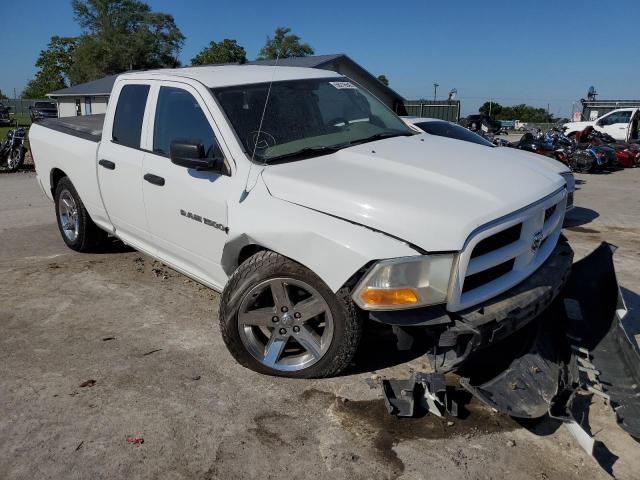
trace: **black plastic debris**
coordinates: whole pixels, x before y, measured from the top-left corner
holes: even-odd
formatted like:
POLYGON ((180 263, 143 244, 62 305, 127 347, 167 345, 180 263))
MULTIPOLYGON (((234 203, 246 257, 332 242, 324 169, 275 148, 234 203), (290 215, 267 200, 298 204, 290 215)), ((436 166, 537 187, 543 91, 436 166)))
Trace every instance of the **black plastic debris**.
POLYGON ((627 312, 617 282, 613 261, 614 247, 604 242, 589 255, 575 264, 560 303, 546 311, 529 329, 530 338, 520 343, 520 350, 509 356, 506 368, 500 368, 494 376, 464 377, 460 380, 461 385, 486 404, 498 411, 515 417, 536 418, 549 414, 568 423, 575 421, 570 413, 575 391, 579 389, 604 397, 611 405, 622 428, 636 438, 640 438, 640 356, 636 344, 626 333, 621 320, 627 312))
POLYGON ((635 339, 630 338, 623 325, 622 320, 628 313, 617 281, 613 260, 614 247, 604 242, 591 254, 575 264, 565 294, 565 305, 567 305, 567 331, 583 388, 608 400, 616 415, 619 426, 636 438, 640 438, 640 355, 635 339))
POLYGON ((411 417, 417 414, 417 407, 422 411, 441 417, 446 413, 453 416, 457 416, 458 412, 457 402, 448 396, 444 375, 436 373, 425 373, 415 372, 409 380, 383 380, 382 384, 384 401, 389 413, 401 417, 411 417))

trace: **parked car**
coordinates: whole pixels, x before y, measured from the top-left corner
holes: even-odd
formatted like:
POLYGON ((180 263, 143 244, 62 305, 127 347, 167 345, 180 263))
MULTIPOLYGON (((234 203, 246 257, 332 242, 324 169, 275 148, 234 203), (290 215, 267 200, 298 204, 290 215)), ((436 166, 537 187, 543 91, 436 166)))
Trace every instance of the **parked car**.
POLYGON ((614 139, 618 141, 636 142, 640 138, 639 133, 640 108, 624 108, 611 111, 593 121, 571 122, 563 124, 566 136, 573 136, 590 126, 594 128, 596 131, 608 134, 614 139))
MULTIPOLYGON (((560 147, 549 148, 552 154, 547 156, 546 152, 536 149, 536 143, 532 135, 528 142, 523 142, 522 138, 520 142, 499 141, 494 144, 484 137, 461 126, 453 123, 438 119, 419 117, 401 117, 406 124, 418 131, 430 134, 478 144, 489 147, 495 147, 496 145, 507 146, 537 153, 553 158, 556 158, 557 153, 553 153, 560 147), (530 145, 528 148, 523 145, 530 145)), ((567 211, 574 207, 575 180, 573 174, 567 166, 560 173, 565 179, 567 186, 568 193, 567 204, 567 211)), ((545 161, 536 156, 531 156, 531 161, 545 161)))
POLYGON ((36 101, 33 106, 29 106, 30 115, 32 122, 36 122, 44 118, 58 118, 58 112, 56 103, 52 102, 42 101, 36 101))
POLYGON ((417 133, 365 89, 335 72, 303 68, 236 65, 125 73, 116 79, 106 115, 46 119, 31 126, 30 143, 40 186, 53 202, 63 242, 76 251, 88 251, 112 235, 222 294, 219 313, 221 333, 230 353, 244 366, 266 374, 296 377, 320 377, 338 374, 351 363, 368 318, 390 325, 420 326, 429 332, 432 357, 441 372, 458 367, 474 352, 511 337, 512 333, 537 319, 559 293, 571 269, 573 253, 561 231, 568 194, 562 165, 551 160, 531 162, 531 154, 417 133))
POLYGON ((464 127, 448 121, 437 119, 421 117, 401 117, 406 124, 420 132, 424 132, 430 134, 469 142, 491 147, 494 147, 494 144, 482 136, 464 127))
POLYGON ((11 107, 5 106, 4 104, 0 103, 0 124, 5 124, 3 125, 11 124, 11 117, 10 113, 11 107))

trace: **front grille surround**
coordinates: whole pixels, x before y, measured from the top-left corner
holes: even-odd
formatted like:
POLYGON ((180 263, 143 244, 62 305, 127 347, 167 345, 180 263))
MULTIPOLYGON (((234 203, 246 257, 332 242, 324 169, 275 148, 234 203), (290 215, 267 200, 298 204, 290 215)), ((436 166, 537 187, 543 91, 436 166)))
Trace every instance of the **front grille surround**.
POLYGON ((481 228, 472 233, 459 256, 457 269, 452 280, 447 309, 453 312, 463 310, 496 296, 513 287, 535 272, 549 256, 555 247, 559 238, 566 208, 567 192, 564 187, 540 201, 481 228), (533 249, 534 236, 539 248, 533 249), (496 247, 492 251, 488 246, 496 247))

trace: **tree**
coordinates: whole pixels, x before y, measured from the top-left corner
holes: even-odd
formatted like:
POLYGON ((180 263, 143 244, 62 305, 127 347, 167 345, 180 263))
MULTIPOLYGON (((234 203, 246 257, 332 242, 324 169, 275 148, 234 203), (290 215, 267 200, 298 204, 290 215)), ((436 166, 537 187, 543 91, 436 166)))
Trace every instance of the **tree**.
POLYGON ((493 117, 497 117, 501 112, 503 108, 499 103, 495 102, 486 102, 479 108, 479 112, 483 114, 490 115, 493 117))
POLYGON ((265 45, 260 51, 258 59, 270 59, 294 57, 302 57, 314 54, 314 49, 307 43, 300 43, 300 37, 290 33, 292 29, 283 27, 277 27, 273 38, 268 37, 265 45))
POLYGON ((206 47, 198 53, 195 57, 191 59, 191 64, 195 65, 220 64, 225 63, 246 63, 246 52, 244 48, 238 44, 236 40, 229 39, 225 39, 218 43, 211 41, 208 47, 206 47))
POLYGON ((512 106, 502 106, 495 102, 485 102, 479 109, 479 113, 488 114, 491 112, 491 116, 499 120, 519 120, 524 122, 543 123, 554 123, 557 119, 545 109, 530 106, 525 104, 521 104, 512 106))
POLYGON ((176 67, 180 65, 177 57, 182 47, 185 38, 176 25, 172 15, 152 11, 147 4, 139 0, 71 0, 75 19, 82 28, 83 34, 79 38, 69 75, 73 84, 87 81, 128 70, 176 67))
POLYGON ((41 51, 35 65, 38 69, 34 79, 28 81, 27 85, 22 93, 22 98, 44 98, 46 94, 52 91, 64 88, 69 85, 69 73, 73 60, 73 55, 78 44, 78 38, 53 36, 48 44, 46 49, 41 51))
POLYGON ((0 100, 8 99, 8 98, 0 89, 0 100))
POLYGON ((385 75, 383 74, 382 74, 378 76, 377 79, 386 86, 389 86, 389 81, 385 75))

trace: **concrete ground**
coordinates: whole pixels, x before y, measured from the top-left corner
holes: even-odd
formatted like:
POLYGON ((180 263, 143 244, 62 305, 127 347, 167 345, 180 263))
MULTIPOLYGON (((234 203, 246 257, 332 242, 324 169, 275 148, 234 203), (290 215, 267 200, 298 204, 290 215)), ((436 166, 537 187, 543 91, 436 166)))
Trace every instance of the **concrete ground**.
MULTIPOLYGON (((0 479, 146 478, 189 479, 307 478, 360 479, 481 479, 485 478, 550 479, 605 479, 610 471, 619 478, 637 479, 640 471, 640 445, 616 426, 612 410, 599 399, 582 398, 592 404, 589 422, 598 442, 597 461, 583 453, 566 429, 550 420, 525 424, 497 414, 472 400, 467 419, 450 422, 432 416, 399 420, 387 415, 378 390, 364 381, 381 376, 407 377, 411 368, 425 368, 424 359, 399 354, 390 336, 378 331, 365 339, 361 354, 346 376, 324 380, 285 380, 258 375, 239 366, 227 352, 220 336, 216 317, 219 295, 135 251, 115 247, 111 253, 87 255, 67 250, 57 231, 52 205, 41 196, 32 171, 0 176, 0 479), (144 444, 127 443, 130 436, 144 437, 144 444)), ((580 175, 575 208, 566 231, 579 258, 604 239, 619 246, 616 263, 623 292, 636 319, 640 308, 640 168, 603 175, 580 175)), ((629 318, 628 328, 639 335, 638 323, 629 318)))

